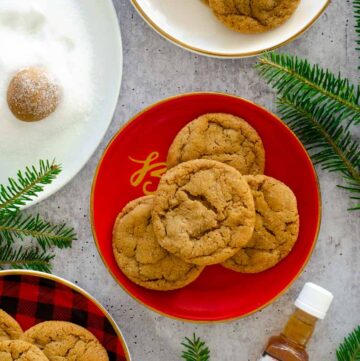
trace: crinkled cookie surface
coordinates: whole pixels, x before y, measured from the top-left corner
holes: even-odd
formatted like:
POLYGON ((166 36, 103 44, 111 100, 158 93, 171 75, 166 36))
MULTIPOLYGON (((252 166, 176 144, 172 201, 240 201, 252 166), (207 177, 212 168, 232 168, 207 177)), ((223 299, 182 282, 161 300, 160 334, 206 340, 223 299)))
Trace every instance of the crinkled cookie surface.
POLYGON ((249 241, 252 235, 255 223, 255 216, 254 201, 249 186, 242 176, 236 169, 225 164, 210 160, 193 160, 181 164, 171 169, 162 177, 154 200, 153 217, 154 230, 160 244, 167 250, 188 262, 200 265, 205 265, 219 263, 232 256, 249 241))

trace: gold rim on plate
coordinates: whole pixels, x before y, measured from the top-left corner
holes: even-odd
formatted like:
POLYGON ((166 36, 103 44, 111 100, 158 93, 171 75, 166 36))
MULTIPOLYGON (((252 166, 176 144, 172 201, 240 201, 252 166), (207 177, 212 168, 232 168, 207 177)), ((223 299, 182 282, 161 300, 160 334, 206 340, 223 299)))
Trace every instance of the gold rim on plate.
POLYGON ((195 47, 186 43, 185 43, 166 32, 152 20, 141 6, 137 0, 130 0, 132 4, 137 11, 144 20, 159 34, 174 44, 182 48, 198 54, 221 58, 242 58, 254 56, 258 55, 266 51, 271 51, 288 44, 293 41, 307 31, 318 19, 324 12, 328 6, 332 0, 328 0, 323 7, 309 23, 303 28, 295 34, 288 39, 276 45, 251 52, 237 53, 224 53, 214 52, 200 48, 195 47))
POLYGON ((153 307, 146 304, 141 300, 130 292, 117 278, 110 268, 101 251, 96 234, 94 222, 94 195, 95 187, 100 168, 105 157, 109 149, 120 134, 124 131, 126 127, 141 115, 155 107, 171 100, 187 96, 209 94, 226 96, 231 98, 236 99, 252 104, 270 114, 286 127, 304 151, 311 164, 313 163, 306 149, 294 132, 290 129, 288 125, 282 121, 279 117, 264 107, 254 102, 235 95, 219 92, 189 92, 165 98, 145 108, 134 116, 120 128, 116 134, 112 138, 106 147, 98 163, 93 179, 90 198, 90 219, 93 238, 100 256, 105 266, 114 279, 125 292, 139 303, 154 312, 163 316, 179 321, 191 323, 204 324, 226 323, 249 316, 270 305, 286 293, 298 278, 307 265, 311 257, 318 239, 321 224, 322 206, 322 196, 317 173, 314 167, 312 167, 316 181, 318 196, 319 211, 318 216, 318 222, 314 242, 308 256, 300 270, 294 277, 292 281, 279 293, 265 304, 255 309, 240 316, 237 316, 220 320, 195 320, 178 317, 160 311, 153 307))
POLYGON ((50 280, 64 285, 77 292, 96 305, 101 311, 110 323, 112 326, 122 345, 125 355, 126 361, 132 361, 126 342, 123 336, 121 331, 114 320, 105 308, 92 296, 87 292, 78 286, 69 281, 62 278, 54 275, 36 271, 26 270, 2 270, 0 273, 0 277, 7 276, 33 276, 50 280))

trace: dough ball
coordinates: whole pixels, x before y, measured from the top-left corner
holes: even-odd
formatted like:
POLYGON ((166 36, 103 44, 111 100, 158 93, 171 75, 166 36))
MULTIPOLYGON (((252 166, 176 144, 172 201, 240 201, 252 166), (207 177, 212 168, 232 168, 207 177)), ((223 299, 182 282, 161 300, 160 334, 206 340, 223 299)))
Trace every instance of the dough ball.
POLYGON ((32 122, 41 120, 47 117, 55 111, 60 101, 60 89, 54 80, 43 68, 31 67, 18 72, 14 76, 11 80, 8 88, 7 95, 8 106, 17 119, 27 122, 32 122))

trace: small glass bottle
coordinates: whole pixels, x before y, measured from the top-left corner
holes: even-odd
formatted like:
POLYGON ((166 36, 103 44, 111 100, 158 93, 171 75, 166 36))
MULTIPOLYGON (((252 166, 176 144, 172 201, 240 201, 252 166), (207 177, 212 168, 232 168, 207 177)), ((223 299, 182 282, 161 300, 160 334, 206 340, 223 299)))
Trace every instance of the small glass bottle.
POLYGON ((333 295, 328 291, 318 285, 311 283, 306 283, 295 303, 296 308, 295 312, 291 315, 286 325, 281 334, 270 339, 263 355, 259 361, 308 361, 309 357, 306 351, 306 346, 313 333, 318 319, 324 319, 327 312, 333 299, 333 295))

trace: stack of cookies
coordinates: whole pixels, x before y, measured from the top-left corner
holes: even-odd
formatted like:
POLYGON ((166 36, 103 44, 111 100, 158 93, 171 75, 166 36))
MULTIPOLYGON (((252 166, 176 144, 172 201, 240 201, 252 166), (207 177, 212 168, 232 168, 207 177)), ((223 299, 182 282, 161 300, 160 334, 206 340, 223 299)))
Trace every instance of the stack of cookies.
POLYGON ((221 263, 225 267, 242 273, 257 273, 273 267, 291 251, 298 237, 299 221, 296 197, 289 187, 276 179, 263 175, 265 167, 265 150, 261 139, 258 134, 244 119, 228 114, 215 113, 202 115, 185 126, 178 134, 170 147, 167 160, 168 170, 163 176, 155 194, 137 199, 129 203, 116 218, 113 234, 113 248, 116 261, 125 275, 134 282, 146 288, 157 290, 171 290, 183 287, 196 279, 200 274, 205 266, 221 263))
POLYGON ((213 11, 216 17, 226 26, 235 31, 248 34, 265 32, 275 28, 283 24, 290 18, 297 8, 301 0, 205 0, 213 11))
POLYGON ((60 321, 49 321, 40 323, 24 332, 15 319, 0 309, 0 361, 60 361, 58 360, 66 361, 109 361, 107 352, 94 335, 82 327, 72 323, 60 321))

